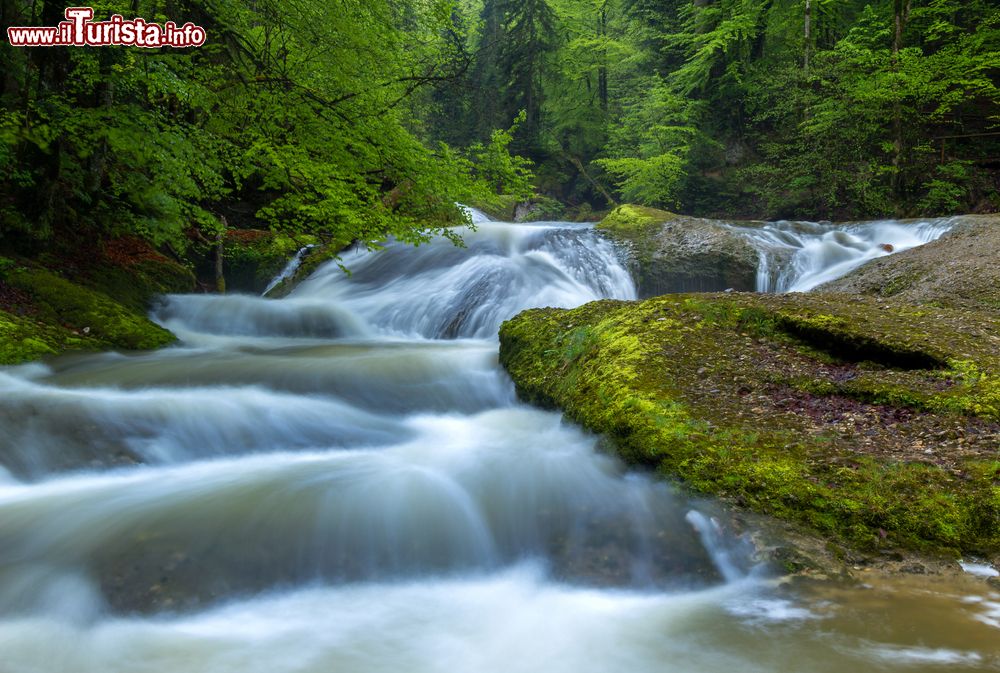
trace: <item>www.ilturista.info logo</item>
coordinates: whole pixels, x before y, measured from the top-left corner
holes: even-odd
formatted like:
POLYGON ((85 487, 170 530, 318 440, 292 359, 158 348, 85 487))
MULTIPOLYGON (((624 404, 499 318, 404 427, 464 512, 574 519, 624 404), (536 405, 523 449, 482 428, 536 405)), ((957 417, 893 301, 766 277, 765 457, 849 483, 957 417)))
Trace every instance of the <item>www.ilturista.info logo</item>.
POLYGON ((7 34, 11 45, 20 47, 73 46, 132 46, 148 48, 172 47, 177 48, 202 46, 207 38, 205 29, 190 22, 178 27, 175 22, 169 21, 162 25, 139 18, 126 20, 120 15, 114 15, 107 21, 92 21, 95 11, 89 7, 70 7, 65 10, 66 20, 53 27, 7 27, 7 34))

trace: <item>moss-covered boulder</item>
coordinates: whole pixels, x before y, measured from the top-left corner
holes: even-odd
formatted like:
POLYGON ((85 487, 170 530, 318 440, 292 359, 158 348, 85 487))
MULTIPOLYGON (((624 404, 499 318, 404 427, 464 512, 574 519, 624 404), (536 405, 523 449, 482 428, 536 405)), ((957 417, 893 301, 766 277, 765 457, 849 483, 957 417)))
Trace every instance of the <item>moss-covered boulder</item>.
POLYGON ((894 305, 879 300, 820 295, 778 296, 731 294, 665 296, 638 303, 603 300, 574 310, 542 309, 528 311, 502 325, 500 357, 525 401, 563 409, 570 418, 608 437, 627 461, 651 466, 701 492, 722 495, 752 509, 796 521, 859 548, 897 547, 931 551, 998 552, 1000 544, 1000 319, 994 314, 894 305))
POLYGON ((959 217, 953 230, 939 239, 926 245, 873 261, 842 278, 820 287, 817 291, 870 295, 910 303, 924 303, 943 307, 985 309, 1000 311, 1000 260, 1000 215, 981 215, 959 217))
MULTIPOLYGON (((135 311, 146 313, 157 296, 192 292, 196 286, 194 273, 186 266, 158 252, 146 242, 134 237, 127 237, 108 241, 97 258, 66 278, 70 281, 98 291, 135 311)), ((49 268, 62 268, 58 262, 49 268)))
POLYGON ((612 212, 596 227, 623 248, 640 297, 648 297, 671 293, 722 291, 728 289, 751 291, 755 290, 759 255, 746 239, 720 221, 688 217, 641 206, 623 205, 612 212))
POLYGON ((140 309, 114 300, 104 293, 70 281, 46 269, 9 263, 0 272, 0 298, 4 305, 0 312, 0 364, 14 364, 72 349, 97 350, 111 348, 134 350, 154 349, 172 343, 176 337, 148 319, 140 309))

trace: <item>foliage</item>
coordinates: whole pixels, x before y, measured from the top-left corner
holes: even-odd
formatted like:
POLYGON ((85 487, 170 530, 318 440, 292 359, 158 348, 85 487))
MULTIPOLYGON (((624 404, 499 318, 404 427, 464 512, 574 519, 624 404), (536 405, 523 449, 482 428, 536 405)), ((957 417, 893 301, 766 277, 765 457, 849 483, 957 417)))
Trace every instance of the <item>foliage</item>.
MULTIPOLYGON (((823 218, 931 214, 999 208, 997 158, 1000 154, 1000 9, 987 0, 810 0, 432 0, 391 3, 304 0, 137 2, 102 0, 95 8, 99 19, 114 13, 203 24, 210 36, 204 47, 188 49, 20 49, 0 42, 0 246, 28 253, 75 240, 135 235, 176 252, 234 225, 373 244, 390 236, 417 243, 463 220, 455 201, 528 198, 535 189, 585 210, 606 208, 621 199, 698 214, 823 218)), ((8 0, 2 10, 7 23, 53 25, 62 18, 63 4, 8 0)))
MULTIPOLYGON (((495 52, 506 39, 527 40, 515 26, 518 9, 501 2, 469 2, 467 12, 481 11, 483 22, 467 41, 475 62, 463 86, 467 94, 459 110, 510 109, 521 100, 541 101, 538 122, 517 148, 535 159, 539 187, 574 204, 587 201, 601 208, 618 198, 700 214, 820 218, 931 214, 998 208, 996 156, 1000 156, 1000 94, 996 64, 1000 58, 1000 10, 991 2, 856 0, 586 0, 550 0, 528 4, 549 7, 555 35, 538 42, 530 52, 510 52, 501 66, 495 52), (528 86, 512 74, 514 67, 538 69, 541 78, 528 86)), ((483 130, 459 112, 448 118, 448 127, 483 130)))
POLYGON ((530 169, 531 162, 523 157, 510 154, 509 147, 518 128, 527 118, 527 112, 522 110, 515 118, 512 126, 506 130, 499 129, 492 132, 489 144, 476 143, 470 147, 470 153, 475 163, 475 172, 479 178, 489 186, 495 195, 509 194, 521 199, 528 199, 533 193, 531 182, 533 176, 530 169))
MULTIPOLYGON (((373 243, 391 236, 417 243, 465 219, 454 202, 490 191, 481 177, 506 160, 516 189, 526 194, 529 175, 523 160, 506 155, 508 145, 495 139, 488 154, 468 161, 461 152, 436 142, 419 121, 431 115, 423 94, 434 86, 454 80, 466 65, 449 0, 403 4, 266 0, 256 3, 193 1, 163 4, 114 0, 94 6, 99 19, 118 13, 162 22, 191 20, 207 28, 208 40, 202 48, 145 50, 128 48, 74 49, 0 49, 4 75, 0 102, 0 244, 30 252, 77 236, 105 238, 133 234, 181 252, 195 236, 213 238, 227 226, 268 226, 278 231, 316 234, 328 240, 373 243), (488 168, 474 165, 480 159, 492 162, 488 168)), ((40 3, 4 3, 4 19, 15 25, 55 25, 64 7, 48 1, 40 3)))

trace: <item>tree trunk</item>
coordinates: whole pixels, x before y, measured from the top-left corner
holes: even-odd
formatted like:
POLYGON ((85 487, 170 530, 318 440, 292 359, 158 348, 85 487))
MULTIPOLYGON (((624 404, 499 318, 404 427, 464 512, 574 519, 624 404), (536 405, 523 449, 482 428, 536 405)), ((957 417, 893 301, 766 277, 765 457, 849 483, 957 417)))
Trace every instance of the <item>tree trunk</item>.
POLYGON ((812 4, 811 0, 805 0, 804 29, 804 72, 808 75, 810 64, 811 36, 812 8, 812 4))
POLYGON ((216 242, 215 265, 215 273, 216 289, 219 294, 226 294, 226 284, 223 265, 224 255, 224 242, 225 236, 228 226, 226 219, 223 215, 221 218, 222 225, 222 229, 217 235, 216 242))
POLYGON ((599 193, 603 195, 609 204, 613 207, 617 207, 618 203, 609 192, 588 173, 581 159, 567 152, 563 148, 563 154, 577 169, 580 173, 599 193))
MULTIPOLYGON (((893 145, 894 151, 893 164, 892 188, 895 195, 899 196, 902 191, 902 170, 904 146, 901 104, 897 96, 893 103, 893 145)), ((909 16, 911 5, 911 0, 894 0, 894 18, 895 28, 892 49, 892 64, 894 71, 898 72, 899 66, 899 53, 902 49, 904 29, 909 16)))

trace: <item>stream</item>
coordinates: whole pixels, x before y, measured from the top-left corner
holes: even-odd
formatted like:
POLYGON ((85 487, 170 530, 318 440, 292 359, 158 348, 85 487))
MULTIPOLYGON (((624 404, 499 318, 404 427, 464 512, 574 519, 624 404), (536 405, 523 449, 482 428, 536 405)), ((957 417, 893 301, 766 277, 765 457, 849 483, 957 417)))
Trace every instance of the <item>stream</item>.
MULTIPOLYGON (((476 214, 478 229, 465 235, 465 249, 444 241, 348 253, 342 261, 351 274, 328 262, 281 301, 243 295, 167 296, 153 316, 182 339, 180 345, 148 354, 78 354, 0 371, 0 673, 542 672, 1000 671, 1000 594, 978 576, 908 576, 859 585, 831 580, 785 586, 756 562, 747 537, 719 524, 726 517, 714 502, 694 499, 667 483, 628 470, 600 448, 600 440, 552 413, 521 404, 497 362, 497 331, 502 321, 531 306, 576 306, 601 298, 634 299, 636 290, 612 247, 586 224, 495 224, 476 214)), ((794 291, 837 276, 859 259, 926 242, 948 229, 944 221, 916 225, 880 224, 880 231, 786 224, 749 232, 762 247, 761 289, 794 291)))

